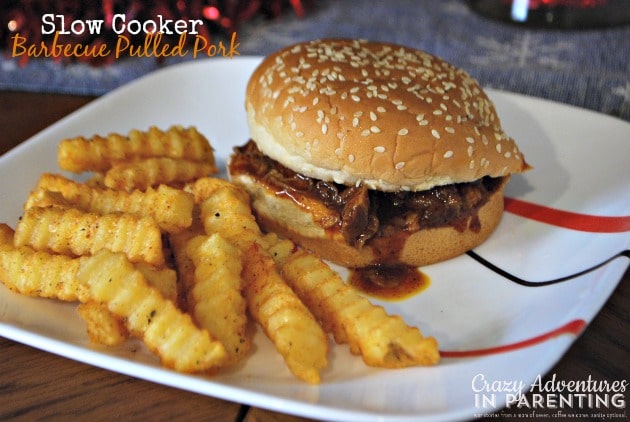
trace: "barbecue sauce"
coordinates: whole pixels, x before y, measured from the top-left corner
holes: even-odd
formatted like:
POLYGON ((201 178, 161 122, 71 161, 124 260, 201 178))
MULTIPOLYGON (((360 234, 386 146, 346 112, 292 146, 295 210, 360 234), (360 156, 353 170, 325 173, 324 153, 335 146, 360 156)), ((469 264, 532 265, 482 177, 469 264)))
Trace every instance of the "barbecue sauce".
POLYGON ((430 285, 430 278, 416 267, 399 264, 375 264, 366 267, 354 269, 350 271, 350 275, 348 280, 349 284, 368 295, 379 299, 393 301, 403 300, 423 291, 430 285))

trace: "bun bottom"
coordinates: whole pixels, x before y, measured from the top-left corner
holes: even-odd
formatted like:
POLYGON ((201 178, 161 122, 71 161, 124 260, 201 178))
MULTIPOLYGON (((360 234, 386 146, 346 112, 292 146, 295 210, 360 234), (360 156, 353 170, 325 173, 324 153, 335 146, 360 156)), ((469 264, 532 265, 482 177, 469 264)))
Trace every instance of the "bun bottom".
POLYGON ((412 233, 400 232, 388 237, 381 237, 370 240, 360 249, 346 243, 339 231, 324 228, 314 220, 313 214, 286 197, 277 196, 263 185, 256 183, 248 175, 234 175, 232 181, 248 191, 252 200, 252 206, 259 224, 264 231, 274 232, 280 236, 291 240, 300 246, 314 252, 324 259, 349 268, 360 268, 375 264, 401 264, 413 266, 424 266, 456 257, 485 242, 494 231, 502 218, 504 207, 503 191, 507 181, 489 197, 488 201, 478 210, 479 230, 472 230, 468 228, 461 232, 450 226, 420 230, 412 233))

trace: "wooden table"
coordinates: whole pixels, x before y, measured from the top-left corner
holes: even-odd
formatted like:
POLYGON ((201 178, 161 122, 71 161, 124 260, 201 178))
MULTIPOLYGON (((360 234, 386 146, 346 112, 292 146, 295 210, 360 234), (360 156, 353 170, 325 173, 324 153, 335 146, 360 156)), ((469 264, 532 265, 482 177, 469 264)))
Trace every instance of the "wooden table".
MULTIPOLYGON (((165 420, 266 421, 306 421, 304 419, 263 410, 167 387, 96 368, 0 338, 0 420, 68 419, 95 420, 165 420)), ((630 288, 630 271, 627 271, 622 281, 600 313, 563 358, 547 375, 556 374, 558 380, 586 380, 590 376, 595 380, 618 380, 630 378, 628 372, 630 328, 629 318, 630 288)), ((72 111, 91 101, 92 97, 11 92, 0 92, 0 155, 72 111)))

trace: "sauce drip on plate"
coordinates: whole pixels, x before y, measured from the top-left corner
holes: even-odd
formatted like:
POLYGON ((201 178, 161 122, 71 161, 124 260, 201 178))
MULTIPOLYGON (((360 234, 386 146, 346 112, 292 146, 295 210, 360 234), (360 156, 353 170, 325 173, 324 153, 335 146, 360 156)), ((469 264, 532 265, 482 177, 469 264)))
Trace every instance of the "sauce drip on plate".
POLYGON ((377 264, 350 270, 349 283, 359 290, 369 295, 380 299, 393 301, 405 299, 426 289, 430 284, 430 278, 416 267, 396 264, 377 264))

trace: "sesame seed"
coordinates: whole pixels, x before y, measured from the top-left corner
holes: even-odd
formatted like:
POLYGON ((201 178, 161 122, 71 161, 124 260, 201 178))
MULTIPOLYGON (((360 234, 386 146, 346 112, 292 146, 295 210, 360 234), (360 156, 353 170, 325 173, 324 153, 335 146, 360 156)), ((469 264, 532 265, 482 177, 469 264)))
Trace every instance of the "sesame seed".
POLYGON ((377 111, 381 113, 387 112, 386 111, 386 109, 384 107, 380 106, 378 108, 377 106, 377 111))
POLYGON ((356 102, 360 102, 360 97, 356 95, 351 95, 352 100, 354 100, 356 102))
POLYGON ((295 136, 299 138, 303 137, 304 135, 304 133, 300 131, 299 131, 295 133, 295 136))
POLYGON ((385 152, 385 148, 382 146, 378 146, 373 148, 374 152, 381 153, 385 152))
POLYGON ((408 129, 404 128, 402 128, 398 131, 398 135, 403 136, 408 134, 409 133, 408 129))
POLYGON ((399 162, 395 164, 395 168, 398 170, 400 170, 405 166, 405 162, 399 162))
POLYGON ((471 157, 472 157, 473 153, 474 150, 472 146, 469 146, 467 149, 468 156, 471 157))
POLYGON ((371 126, 370 129, 371 132, 374 133, 380 133, 381 131, 379 127, 375 126, 371 126))
POLYGON ((432 136, 436 138, 436 139, 440 139, 440 135, 438 131, 436 129, 432 129, 431 132, 432 136))
POLYGON ((455 132, 454 128, 450 127, 445 127, 445 131, 451 134, 455 133, 455 132))
POLYGON ((355 156, 351 154, 349 155, 348 156, 348 161, 352 163, 353 162, 355 161, 355 156))
POLYGON ((372 121, 376 121, 377 120, 377 116, 374 112, 370 112, 370 118, 372 121))
POLYGON ((441 110, 434 110, 432 114, 435 115, 442 115, 443 113, 443 111, 441 110))
POLYGON ((443 156, 445 158, 451 158, 454 154, 452 150, 448 150, 450 151, 446 151, 443 156))
POLYGON ((358 117, 354 117, 352 121, 352 126, 356 128, 356 126, 357 128, 359 124, 359 120, 358 117))
POLYGON ((428 120, 421 120, 419 123, 420 126, 424 126, 428 125, 428 120))
POLYGON ((361 136, 367 137, 368 136, 371 134, 370 130, 366 130, 368 129, 361 131, 361 136))
POLYGON ((467 137, 466 140, 468 143, 472 144, 476 143, 475 142, 474 138, 470 137, 467 137))
POLYGON ((496 151, 499 153, 501 153, 502 148, 500 143, 499 143, 497 144, 496 145, 496 151))
POLYGON ((324 123, 321 127, 322 132, 323 134, 327 134, 328 128, 327 124, 324 123))
POLYGON ((418 121, 420 121, 424 120, 424 114, 419 114, 416 116, 416 120, 418 121))

